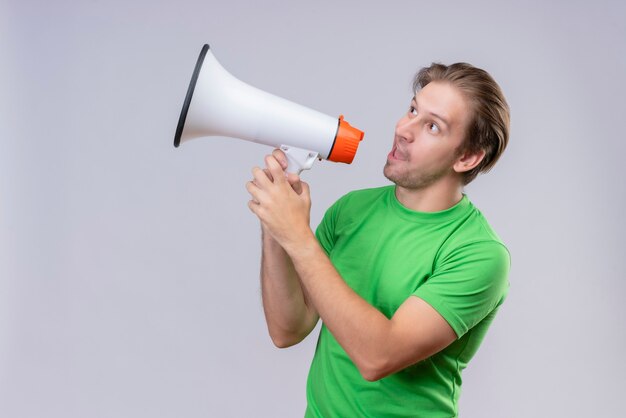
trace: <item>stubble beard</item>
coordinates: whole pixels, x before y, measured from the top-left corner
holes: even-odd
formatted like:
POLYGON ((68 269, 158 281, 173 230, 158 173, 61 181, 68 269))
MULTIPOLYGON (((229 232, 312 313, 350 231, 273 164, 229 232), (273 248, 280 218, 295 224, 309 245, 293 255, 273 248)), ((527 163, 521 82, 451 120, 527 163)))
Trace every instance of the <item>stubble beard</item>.
POLYGON ((449 169, 440 169, 439 171, 427 172, 416 172, 406 171, 399 173, 388 172, 390 164, 386 163, 383 170, 383 173, 387 179, 399 186, 411 190, 422 190, 435 183, 445 176, 449 173, 449 169))
POLYGON ((462 153, 462 148, 458 147, 450 157, 448 162, 437 168, 433 168, 429 171, 420 167, 412 170, 405 169, 397 170, 394 174, 394 167, 387 160, 383 169, 383 173, 386 178, 398 186, 411 190, 422 190, 432 185, 440 180, 444 177, 453 173, 452 167, 455 161, 462 153))
POLYGON ((448 164, 444 164, 439 167, 430 169, 431 170, 417 169, 410 170, 404 169, 394 170, 394 166, 387 161, 383 169, 383 173, 386 178, 398 186, 411 190, 422 190, 432 185, 453 172, 452 167, 454 161, 457 157, 459 153, 455 152, 455 155, 451 156, 450 160, 448 164))

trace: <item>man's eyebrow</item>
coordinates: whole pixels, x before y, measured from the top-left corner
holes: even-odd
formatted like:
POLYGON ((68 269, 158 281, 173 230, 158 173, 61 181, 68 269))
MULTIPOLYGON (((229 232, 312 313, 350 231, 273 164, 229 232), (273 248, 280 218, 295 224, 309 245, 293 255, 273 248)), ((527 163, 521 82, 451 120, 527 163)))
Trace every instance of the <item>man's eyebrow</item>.
MULTIPOLYGON (((431 112, 427 112, 429 115, 434 117, 442 121, 445 125, 449 127, 450 125, 448 121, 443 117, 435 113, 431 112)), ((417 108, 417 101, 415 95, 412 99, 412 102, 415 103, 415 104, 417 108)))

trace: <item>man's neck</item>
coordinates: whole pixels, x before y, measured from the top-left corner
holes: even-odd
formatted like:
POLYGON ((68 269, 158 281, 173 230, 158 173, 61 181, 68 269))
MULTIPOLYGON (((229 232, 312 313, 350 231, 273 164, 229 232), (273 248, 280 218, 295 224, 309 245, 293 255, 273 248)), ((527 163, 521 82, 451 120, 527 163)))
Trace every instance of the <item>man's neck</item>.
POLYGON ((403 206, 409 209, 420 212, 435 212, 445 210, 450 208, 459 202, 463 196, 463 189, 461 185, 457 183, 445 183, 434 184, 422 189, 409 189, 396 185, 395 190, 396 197, 403 206))

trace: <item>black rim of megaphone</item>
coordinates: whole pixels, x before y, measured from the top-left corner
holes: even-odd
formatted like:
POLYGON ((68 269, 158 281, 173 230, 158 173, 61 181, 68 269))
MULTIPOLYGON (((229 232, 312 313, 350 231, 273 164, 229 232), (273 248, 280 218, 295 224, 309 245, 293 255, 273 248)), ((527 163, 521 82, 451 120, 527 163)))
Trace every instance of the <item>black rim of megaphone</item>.
POLYGON ((177 147, 180 145, 180 141, 183 131, 188 111, 193 95, 193 94, 201 68, 205 57, 210 47, 206 43, 202 48, 195 67, 187 92, 181 113, 179 119, 174 140, 174 146, 177 147))

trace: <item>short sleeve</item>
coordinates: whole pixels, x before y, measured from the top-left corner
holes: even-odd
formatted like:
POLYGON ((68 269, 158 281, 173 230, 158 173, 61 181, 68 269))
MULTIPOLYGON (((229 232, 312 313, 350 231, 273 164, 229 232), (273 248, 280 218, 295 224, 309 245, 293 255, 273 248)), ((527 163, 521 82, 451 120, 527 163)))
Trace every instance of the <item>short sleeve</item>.
POLYGON ((436 264, 433 274, 418 288, 414 291, 413 295, 423 299, 442 315, 453 329, 459 338, 476 325, 504 301, 509 288, 508 275, 510 267, 510 255, 505 246, 496 241, 486 241, 467 244, 453 251, 436 264))

